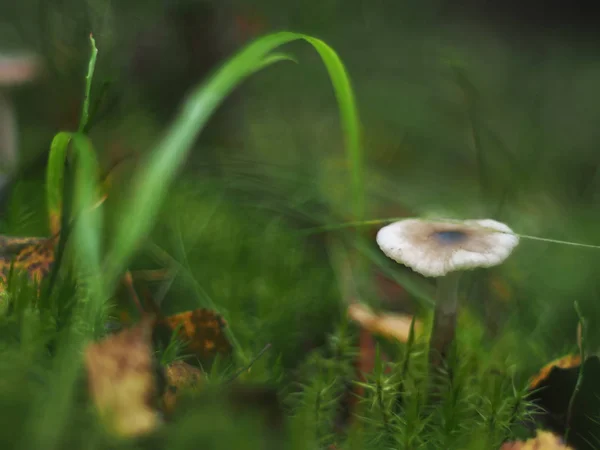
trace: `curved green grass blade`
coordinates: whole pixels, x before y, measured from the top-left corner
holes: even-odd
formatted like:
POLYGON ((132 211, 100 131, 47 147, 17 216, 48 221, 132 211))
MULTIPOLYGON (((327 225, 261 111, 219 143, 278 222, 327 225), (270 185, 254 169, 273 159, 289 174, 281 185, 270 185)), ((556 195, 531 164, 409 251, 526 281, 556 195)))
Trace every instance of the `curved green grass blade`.
POLYGON ((83 133, 74 133, 62 132, 57 134, 52 142, 47 171, 47 178, 46 187, 51 230, 53 234, 60 230, 63 201, 62 196, 63 189, 65 161, 70 143, 74 151, 75 171, 75 177, 73 186, 74 198, 72 216, 76 219, 74 225, 74 236, 76 243, 76 256, 83 273, 90 275, 90 292, 96 297, 95 301, 102 303, 106 300, 106 292, 104 285, 99 276, 101 267, 101 248, 100 241, 102 233, 102 204, 96 206, 99 181, 99 165, 91 141, 83 133))
POLYGON ((122 219, 107 257, 105 271, 108 288, 112 289, 136 248, 149 232, 170 184, 183 163, 195 140, 211 116, 227 96, 246 78, 255 72, 287 57, 273 56, 272 52, 278 47, 296 40, 304 40, 311 44, 320 55, 329 73, 337 97, 351 169, 356 218, 362 218, 363 200, 362 153, 357 109, 347 73, 340 59, 334 51, 322 41, 309 36, 287 32, 282 32, 265 36, 251 43, 223 65, 210 79, 195 89, 185 103, 181 112, 162 140, 152 152, 147 164, 135 174, 133 194, 125 203, 122 219))
MULTIPOLYGON (((64 214, 75 216, 76 221, 74 225, 75 253, 81 271, 85 276, 88 296, 80 303, 76 319, 66 331, 66 335, 59 346, 49 391, 34 414, 27 434, 24 439, 23 448, 36 448, 50 450, 57 448, 71 407, 81 362, 79 356, 86 343, 98 331, 93 327, 102 321, 102 312, 107 296, 100 270, 101 266, 101 253, 100 245, 102 221, 102 204, 96 205, 98 186, 99 167, 91 141, 82 133, 87 128, 89 105, 89 97, 96 59, 97 51, 94 40, 90 34, 92 49, 86 80, 85 96, 78 133, 59 132, 54 138, 51 145, 46 175, 46 195, 50 224, 53 234, 59 232, 62 225, 70 222, 71 217, 60 217, 64 214), (63 211, 64 201, 70 204, 69 199, 63 199, 65 175, 65 165, 71 143, 75 164, 73 211, 63 211)), ((61 243, 65 236, 61 234, 61 243)))
POLYGON ((74 237, 76 245, 76 252, 77 260, 88 283, 90 299, 88 299, 91 310, 84 315, 87 323, 91 320, 96 320, 98 312, 103 311, 104 303, 108 298, 101 275, 101 240, 103 219, 102 215, 103 205, 97 204, 99 166, 94 149, 88 137, 80 133, 73 133, 71 136, 76 154, 76 165, 74 189, 74 207, 76 220, 74 226, 74 237))
POLYGON ((66 332, 58 347, 51 386, 44 401, 37 406, 39 416, 34 415, 30 425, 31 431, 26 438, 24 448, 36 448, 48 450, 56 449, 60 441, 59 436, 63 431, 72 403, 81 363, 80 355, 85 345, 98 331, 95 326, 102 322, 102 312, 107 296, 100 274, 100 243, 102 219, 101 212, 102 205, 95 207, 97 187, 98 165, 94 150, 89 139, 81 133, 59 133, 55 139, 48 173, 49 187, 59 192, 63 175, 64 159, 70 142, 75 153, 74 214, 77 218, 74 226, 75 250, 77 261, 86 282, 88 296, 80 302, 76 318, 66 332))
POLYGON ((353 92, 348 75, 342 62, 334 50, 322 41, 305 35, 303 38, 313 45, 321 57, 328 71, 332 85, 334 88, 340 112, 342 128, 348 160, 348 166, 350 170, 353 199, 354 220, 362 220, 364 215, 364 162, 359 119, 353 92))
POLYGON ((259 64, 255 67, 254 72, 258 72, 267 67, 278 62, 286 61, 290 61, 298 64, 298 62, 295 58, 290 55, 283 53, 272 53, 264 58, 259 64))
POLYGON ((97 58, 98 50, 96 46, 95 41, 92 35, 90 34, 91 53, 88 65, 88 71, 86 75, 86 84, 84 94, 84 98, 79 126, 78 131, 81 133, 86 132, 89 118, 89 110, 91 86, 97 58))
POLYGON ((63 191, 64 175, 65 159, 67 155, 67 150, 72 138, 69 132, 60 132, 54 138, 51 144, 48 162, 46 172, 46 196, 50 227, 52 234, 59 232, 63 203, 62 197, 63 191))
MULTIPOLYGON (((54 234, 58 232, 60 228, 60 218, 63 204, 62 200, 64 177, 65 160, 67 156, 67 150, 73 136, 70 132, 59 132, 54 138, 51 144, 48 163, 46 173, 46 194, 51 233, 54 234)), ((79 126, 79 133, 83 133, 87 126, 89 117, 89 110, 91 86, 98 52, 93 36, 90 34, 91 53, 88 65, 88 70, 86 76, 86 82, 79 126)))

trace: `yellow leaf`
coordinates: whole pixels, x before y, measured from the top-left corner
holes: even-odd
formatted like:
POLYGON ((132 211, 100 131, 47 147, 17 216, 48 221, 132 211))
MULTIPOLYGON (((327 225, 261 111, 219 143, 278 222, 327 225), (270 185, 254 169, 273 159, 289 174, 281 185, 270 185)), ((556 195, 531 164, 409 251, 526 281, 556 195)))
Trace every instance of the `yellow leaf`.
POLYGON ((535 438, 532 438, 526 441, 514 441, 503 444, 500 450, 574 450, 561 442, 563 441, 557 436, 550 432, 538 430, 535 438))
POLYGON ((85 353, 85 362, 88 374, 89 391, 100 415, 110 430, 119 435, 127 437, 138 436, 150 432, 161 423, 154 405, 157 395, 157 391, 154 367, 152 342, 153 318, 146 317, 136 326, 105 338, 88 346, 85 353))
MULTIPOLYGON (((413 317, 408 315, 391 313, 381 314, 376 314, 372 312, 364 306, 359 304, 353 304, 348 307, 348 313, 349 317, 371 333, 381 335, 385 337, 397 340, 401 342, 407 342, 409 337, 410 327, 413 317)), ((422 330, 422 324, 418 319, 415 323, 415 333, 420 333, 422 330)))

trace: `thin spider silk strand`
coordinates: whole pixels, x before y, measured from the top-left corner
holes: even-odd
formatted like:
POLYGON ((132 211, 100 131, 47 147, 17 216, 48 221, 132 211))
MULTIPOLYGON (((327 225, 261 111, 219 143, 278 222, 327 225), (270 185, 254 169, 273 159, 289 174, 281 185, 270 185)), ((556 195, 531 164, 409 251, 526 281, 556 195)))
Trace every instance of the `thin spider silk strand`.
MULTIPOLYGON (((411 217, 400 217, 402 218, 379 219, 368 220, 364 221, 346 222, 338 224, 326 225, 319 227, 310 228, 302 230, 301 234, 313 234, 321 232, 330 231, 346 228, 375 225, 410 219, 421 219, 423 218, 411 217)), ((482 227, 490 230, 490 231, 508 234, 512 234, 522 239, 526 239, 530 240, 570 246, 591 249, 600 250, 600 245, 589 244, 577 242, 555 239, 531 235, 522 234, 514 232, 511 233, 487 227, 482 227)), ((436 219, 428 218, 423 220, 460 224, 463 221, 450 219, 436 219)))

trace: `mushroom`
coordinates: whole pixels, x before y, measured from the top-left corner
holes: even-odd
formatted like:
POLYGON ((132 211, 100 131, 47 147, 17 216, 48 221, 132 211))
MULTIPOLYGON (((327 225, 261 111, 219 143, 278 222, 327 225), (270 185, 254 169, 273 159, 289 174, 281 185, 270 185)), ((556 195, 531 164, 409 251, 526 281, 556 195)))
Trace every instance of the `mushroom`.
POLYGON ((458 288, 461 271, 481 267, 489 267, 501 264, 511 253, 518 244, 519 239, 506 224, 489 219, 457 221, 449 220, 406 219, 388 225, 379 230, 376 240, 382 251, 390 258, 409 267, 424 276, 437 278, 437 295, 432 332, 430 342, 429 359, 431 368, 438 368, 447 358, 451 345, 454 341, 458 303, 458 288))
POLYGON ((8 89, 22 84, 32 80, 37 74, 39 66, 38 58, 29 54, 24 54, 11 56, 0 54, 0 190, 6 185, 10 176, 17 166, 18 160, 18 136, 16 115, 11 101, 8 94, 8 89))

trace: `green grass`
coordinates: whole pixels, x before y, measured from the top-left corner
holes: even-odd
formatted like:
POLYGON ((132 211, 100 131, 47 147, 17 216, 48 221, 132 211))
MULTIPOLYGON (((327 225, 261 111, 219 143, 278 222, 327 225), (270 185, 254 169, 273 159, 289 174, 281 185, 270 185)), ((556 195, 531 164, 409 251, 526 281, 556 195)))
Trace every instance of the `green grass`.
MULTIPOLYGON (((346 322, 345 311, 350 297, 375 305, 381 303, 371 272, 381 270, 403 286, 414 309, 428 323, 432 304, 432 284, 384 259, 366 233, 336 226, 343 222, 360 221, 387 207, 427 214, 426 189, 419 190, 420 178, 436 180, 422 168, 389 174, 390 169, 370 166, 350 77, 336 52, 321 40, 301 34, 282 32, 265 36, 244 47, 190 93, 174 121, 132 174, 126 190, 94 209, 100 187, 100 168, 91 136, 94 117, 88 118, 96 53, 93 40, 79 131, 58 133, 52 143, 46 181, 28 189, 46 188, 47 205, 28 205, 23 199, 28 188, 24 183, 15 193, 4 229, 10 233, 46 233, 46 212, 61 218, 65 251, 61 275, 55 285, 42 284, 42 298, 34 305, 35 289, 16 276, 6 295, 16 307, 0 317, 0 405, 3 423, 0 429, 0 447, 31 449, 90 448, 237 448, 325 448, 334 443, 340 448, 497 449, 504 440, 526 435, 521 423, 535 410, 526 397, 527 378, 549 359, 574 348, 576 318, 571 297, 587 293, 579 302, 584 317, 593 323, 598 311, 596 295, 589 288, 598 259, 598 252, 525 240, 509 263, 489 274, 507 282, 513 290, 505 304, 496 298, 484 273, 474 273, 465 289, 465 311, 461 318, 453 382, 442 381, 442 400, 432 408, 427 404, 426 339, 422 335, 406 346, 380 340, 374 370, 363 383, 364 395, 357 400, 351 427, 342 419, 349 386, 358 386, 353 363, 358 353, 356 327, 346 322), (166 314, 207 306, 226 317, 234 358, 219 360, 207 371, 207 388, 184 399, 173 421, 145 438, 131 440, 115 439, 102 428, 87 397, 81 353, 86 344, 105 333, 104 324, 118 298, 118 280, 127 268, 165 268, 175 269, 172 283, 165 288, 162 308, 166 314), (278 148, 270 155, 226 168, 223 176, 191 176, 182 170, 208 120, 235 88, 251 76, 258 78, 276 62, 298 61, 287 70, 300 70, 303 59, 276 52, 281 46, 296 41, 310 43, 325 66, 337 103, 341 136, 325 128, 317 151, 297 151, 298 167, 285 166, 285 149, 278 148), (260 413, 273 405, 244 395, 233 412, 222 390, 259 384, 275 390, 283 406, 283 425, 263 424, 260 413), (267 344, 272 347, 229 385, 230 376, 248 365, 267 344), (343 149, 338 153, 324 150, 327 145, 343 149), (322 232, 305 232, 319 226, 322 232)), ((446 191, 439 189, 440 205, 447 198, 453 216, 482 210, 464 199, 479 189, 480 176, 489 174, 489 149, 481 142, 477 175, 446 191)), ((570 239, 584 241, 595 234, 585 227, 586 208, 573 207, 568 219, 557 206, 555 226, 543 228, 547 236, 560 238, 566 228, 570 239)), ((503 213, 516 230, 534 233, 543 217, 523 214, 530 204, 509 201, 503 213)), ((315 117, 297 122, 309 133, 315 117)), ((485 192, 483 200, 496 204, 495 192, 485 192)))

